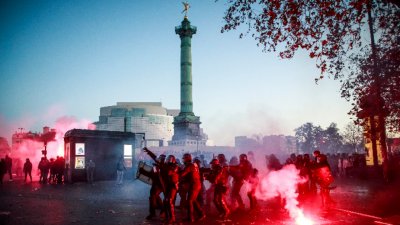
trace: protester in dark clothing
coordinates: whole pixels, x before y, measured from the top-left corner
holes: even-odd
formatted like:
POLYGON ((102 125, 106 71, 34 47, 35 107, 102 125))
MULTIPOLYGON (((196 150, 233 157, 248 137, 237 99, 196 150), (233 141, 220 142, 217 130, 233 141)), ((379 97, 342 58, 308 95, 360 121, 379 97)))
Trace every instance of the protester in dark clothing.
POLYGON ((58 184, 61 184, 62 182, 62 178, 64 174, 65 166, 65 159, 62 157, 57 157, 56 161, 55 162, 55 179, 58 184))
POLYGON ((30 158, 27 158, 25 163, 24 164, 23 169, 25 176, 24 182, 26 182, 27 176, 29 175, 31 183, 32 181, 32 174, 31 176, 32 169, 32 164, 29 159, 30 158))
POLYGON ((95 167, 95 163, 91 158, 87 164, 86 170, 87 174, 87 182, 91 184, 93 184, 94 180, 94 173, 95 167))
POLYGON ((334 203, 330 196, 330 184, 334 181, 328 161, 326 155, 322 154, 317 150, 315 151, 314 152, 315 160, 315 164, 313 170, 313 178, 314 176, 316 182, 320 187, 320 191, 322 202, 322 206, 327 208, 328 204, 334 203))
POLYGON ((165 193, 164 204, 166 215, 166 221, 169 225, 170 224, 175 222, 175 204, 174 204, 176 196, 178 190, 179 176, 179 167, 176 162, 175 156, 173 155, 169 155, 164 166, 165 173, 161 173, 164 175, 163 176, 162 178, 165 186, 165 193))
POLYGON ((203 167, 202 161, 197 157, 192 161, 195 163, 196 163, 199 169, 200 173, 201 189, 199 194, 197 200, 202 207, 204 204, 204 196, 206 188, 205 189, 204 180, 204 174, 205 170, 209 170, 208 169, 203 167))
MULTIPOLYGON (((180 198, 179 208, 183 209, 187 208, 187 198, 189 187, 190 182, 183 180, 185 179, 180 178, 178 193, 178 194, 180 198)), ((185 165, 181 166, 180 170, 183 170, 184 166, 185 165)))
POLYGON ((218 154, 217 158, 219 162, 220 166, 224 167, 229 165, 228 164, 228 163, 226 158, 224 154, 218 154))
POLYGON ((181 179, 188 183, 188 189, 187 206, 188 216, 187 220, 191 222, 195 222, 195 214, 194 216, 195 210, 198 215, 198 220, 201 220, 205 218, 205 214, 201 208, 199 203, 197 200, 198 195, 201 189, 200 172, 197 164, 193 163, 191 154, 185 153, 183 157, 183 161, 185 165, 185 167, 181 173, 181 179))
POLYGON ((312 162, 309 154, 304 154, 303 157, 303 164, 301 172, 300 170, 300 175, 304 177, 306 181, 302 187, 305 195, 310 193, 311 191, 312 173, 312 162))
POLYGON ((282 167, 282 166, 278 158, 273 154, 269 155, 271 156, 266 156, 267 162, 267 169, 270 171, 276 171, 281 169, 282 167))
POLYGON ((315 164, 317 167, 321 167, 326 166, 330 168, 330 166, 328 162, 327 156, 324 154, 320 153, 320 151, 319 150, 315 150, 313 154, 315 158, 315 164))
POLYGON ((50 158, 49 164, 50 170, 50 175, 48 181, 50 183, 55 183, 56 166, 55 163, 54 158, 50 158))
POLYGON ((7 154, 5 158, 5 162, 6 172, 4 173, 8 173, 10 181, 13 181, 12 176, 12 158, 10 158, 7 154))
POLYGON ((6 172, 6 165, 5 160, 3 157, 0 161, 0 184, 3 184, 3 179, 4 175, 6 172))
POLYGON ((259 184, 258 170, 254 168, 252 171, 250 176, 249 177, 248 181, 250 185, 250 187, 247 193, 247 195, 249 199, 250 205, 250 209, 252 210, 256 209, 257 205, 257 200, 255 195, 257 188, 259 184))
POLYGON ((149 220, 153 219, 156 215, 156 209, 158 208, 162 208, 161 213, 165 212, 164 211, 163 202, 160 196, 161 193, 164 193, 164 184, 162 179, 161 178, 160 170, 164 165, 166 156, 162 153, 157 159, 157 156, 146 147, 142 149, 145 152, 153 159, 155 163, 152 171, 150 172, 145 171, 143 168, 139 168, 142 170, 140 172, 148 177, 150 177, 152 181, 152 184, 150 189, 149 204, 149 215, 145 219, 149 220))
POLYGON ((232 156, 229 162, 229 166, 234 166, 239 164, 239 158, 238 160, 237 156, 232 156))
POLYGON ((231 193, 231 202, 233 208, 237 202, 238 204, 239 209, 243 210, 244 208, 244 203, 242 197, 240 196, 240 192, 241 188, 243 185, 245 180, 249 180, 248 179, 252 171, 252 165, 247 159, 247 155, 242 153, 239 157, 239 165, 237 166, 230 166, 230 174, 233 178, 232 188, 231 193))
MULTIPOLYGON (((215 184, 211 183, 210 184, 209 188, 205 191, 205 198, 206 202, 205 205, 207 208, 210 207, 214 194, 215 188, 215 184)), ((224 167, 228 167, 228 164, 227 160, 224 154, 218 154, 217 156, 218 164, 219 166, 224 167)), ((239 162, 239 160, 235 156, 230 159, 234 161, 235 161, 235 157, 237 161, 237 165, 239 162)), ((230 181, 229 183, 228 181, 228 190, 230 189, 229 186, 230 181)), ((231 162, 229 165, 232 165, 231 162)), ((211 160, 212 161, 215 159, 211 160)), ((233 161, 232 163, 234 163, 233 161)))
POLYGON ((117 166, 117 185, 122 185, 124 177, 124 173, 126 170, 126 169, 123 156, 121 156, 118 161, 117 166))
POLYGON ((214 197, 213 201, 215 205, 216 208, 220 214, 218 215, 225 220, 228 216, 230 212, 226 202, 226 197, 225 197, 228 190, 228 179, 229 175, 227 167, 223 167, 219 164, 219 160, 215 159, 213 159, 210 164, 211 164, 211 171, 207 178, 212 185, 214 185, 214 197))
POLYGON ((38 166, 38 168, 40 171, 40 178, 39 182, 43 184, 45 184, 47 183, 47 179, 50 168, 50 164, 46 157, 42 157, 42 158, 38 166))

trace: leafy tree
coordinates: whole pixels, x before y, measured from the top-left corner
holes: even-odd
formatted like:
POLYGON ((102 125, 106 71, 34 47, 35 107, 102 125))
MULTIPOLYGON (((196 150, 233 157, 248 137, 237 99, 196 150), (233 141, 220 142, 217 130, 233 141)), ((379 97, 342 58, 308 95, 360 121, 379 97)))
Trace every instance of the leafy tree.
MULTIPOLYGON (((291 58, 300 49, 306 50, 311 58, 316 60, 316 66, 320 69, 321 74, 317 81, 327 75, 343 82, 341 90, 343 97, 353 102, 354 107, 349 114, 356 116, 356 122, 360 122, 359 117, 360 113, 367 112, 366 118, 374 119, 374 112, 379 117, 379 123, 371 125, 371 129, 373 146, 376 150, 376 137, 379 132, 382 143, 386 140, 385 132, 386 122, 391 123, 390 127, 394 129, 400 129, 400 116, 398 104, 399 68, 398 56, 399 51, 400 11, 398 2, 391 0, 295 0, 282 1, 278 0, 227 0, 228 8, 224 15, 225 24, 220 32, 238 29, 243 23, 246 27, 239 37, 250 34, 265 51, 279 51, 280 58, 291 58), (386 82, 387 76, 393 78, 386 82), (363 38, 364 35, 370 35, 367 39, 363 38)), ((385 159, 386 156, 386 146, 382 145, 382 152, 385 159)))
POLYGON ((352 152, 360 152, 357 150, 362 149, 363 149, 363 131, 362 127, 352 122, 350 122, 350 123, 346 125, 344 132, 342 134, 344 144, 350 146, 352 152))
POLYGON ((297 149, 304 153, 311 153, 320 146, 319 142, 323 139, 318 138, 320 137, 322 132, 322 128, 319 126, 315 126, 311 123, 307 123, 295 129, 295 133, 297 149))
MULTIPOLYGON (((391 132, 400 132, 400 88, 400 45, 393 47, 387 46, 379 48, 374 55, 367 55, 359 56, 353 59, 354 63, 359 65, 350 74, 349 78, 342 84, 342 96, 353 102, 353 106, 349 114, 354 116, 356 124, 364 126, 370 127, 369 133, 372 143, 373 154, 376 156, 377 149, 376 140, 380 139, 381 143, 386 143, 386 127, 391 132)), ((382 146, 382 154, 385 161, 387 160, 387 148, 386 144, 382 146)), ((378 164, 376 157, 374 157, 374 165, 378 164)))
POLYGON ((342 150, 343 144, 343 138, 339 132, 339 130, 336 123, 331 123, 329 127, 327 127, 327 129, 323 131, 323 143, 320 148, 325 152, 330 153, 337 153, 342 150))
POLYGON ((354 62, 358 63, 358 67, 352 72, 347 81, 343 83, 342 90, 342 96, 354 102, 350 114, 357 117, 356 123, 363 125, 363 120, 359 120, 369 115, 378 115, 382 113, 386 120, 386 125, 390 132, 400 132, 400 56, 400 48, 386 48, 388 47, 379 49, 377 56, 376 65, 379 69, 376 74, 372 61, 372 56, 368 55, 355 59, 354 62), (381 107, 377 107, 377 103, 381 103, 381 107), (378 76, 378 80, 374 78, 378 76))
POLYGON ((316 59, 317 66, 321 71, 321 78, 326 72, 336 78, 341 78, 345 63, 350 55, 361 49, 368 50, 369 43, 362 39, 362 35, 367 31, 368 13, 371 9, 376 17, 373 24, 377 28, 372 33, 379 33, 379 43, 394 45, 393 38, 398 34, 400 17, 398 7, 386 1, 378 0, 310 0, 306 1, 296 0, 281 1, 277 0, 227 0, 228 8, 224 15, 225 24, 220 32, 238 29, 243 23, 246 27, 239 37, 249 34, 262 46, 264 51, 278 51, 281 58, 291 58, 300 49, 308 50, 310 58, 316 59))
POLYGON ((343 151, 343 138, 339 132, 336 123, 331 123, 329 127, 324 130, 320 126, 316 126, 311 123, 307 123, 295 129, 296 145, 297 143, 298 148, 301 152, 308 153, 312 153, 315 149, 319 149, 321 152, 334 154, 343 151))

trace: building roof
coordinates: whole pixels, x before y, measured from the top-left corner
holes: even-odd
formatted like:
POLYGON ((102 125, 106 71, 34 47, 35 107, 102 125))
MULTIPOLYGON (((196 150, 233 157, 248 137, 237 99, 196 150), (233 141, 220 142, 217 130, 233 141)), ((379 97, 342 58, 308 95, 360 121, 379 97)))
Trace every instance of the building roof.
MULTIPOLYGON (((117 104, 112 106, 105 106, 100 108, 100 115, 103 116, 111 116, 113 111, 117 109, 131 110, 136 109, 141 109, 145 110, 140 114, 146 114, 146 115, 150 114, 159 115, 170 115, 174 116, 178 112, 179 114, 179 110, 172 109, 168 109, 164 107, 163 107, 161 102, 117 102, 117 104)), ((127 112, 122 111, 123 115, 127 112)))
POLYGON ((144 136, 146 134, 142 133, 123 132, 117 131, 113 131, 97 130, 77 129, 73 129, 66 132, 64 138, 77 137, 85 137, 104 138, 134 138, 138 135, 140 135, 144 136))

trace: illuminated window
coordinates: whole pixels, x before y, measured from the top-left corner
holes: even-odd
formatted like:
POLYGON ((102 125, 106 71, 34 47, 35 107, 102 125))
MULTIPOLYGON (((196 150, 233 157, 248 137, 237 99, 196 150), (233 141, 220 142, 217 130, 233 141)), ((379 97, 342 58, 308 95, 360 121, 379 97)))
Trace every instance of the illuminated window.
POLYGON ((124 145, 124 158, 125 166, 130 168, 131 166, 132 168, 132 145, 124 145))

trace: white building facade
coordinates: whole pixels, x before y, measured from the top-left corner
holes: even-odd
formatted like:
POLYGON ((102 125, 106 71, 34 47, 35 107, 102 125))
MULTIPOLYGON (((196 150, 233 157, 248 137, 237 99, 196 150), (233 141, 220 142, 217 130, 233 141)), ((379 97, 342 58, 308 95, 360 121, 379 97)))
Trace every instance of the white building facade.
POLYGON ((101 107, 100 112, 99 121, 95 123, 97 130, 117 131, 139 133, 145 133, 146 141, 146 146, 162 146, 167 145, 167 142, 172 139, 174 132, 173 121, 173 117, 179 113, 179 110, 170 110, 163 107, 161 102, 117 102, 117 105, 101 107))

